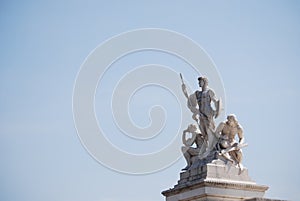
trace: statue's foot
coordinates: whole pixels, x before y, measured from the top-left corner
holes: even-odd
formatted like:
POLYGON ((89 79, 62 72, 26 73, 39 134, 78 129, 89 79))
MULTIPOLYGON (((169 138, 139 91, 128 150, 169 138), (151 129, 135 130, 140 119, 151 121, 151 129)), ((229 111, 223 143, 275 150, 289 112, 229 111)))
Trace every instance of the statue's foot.
POLYGON ((183 171, 188 170, 190 167, 188 164, 186 167, 181 170, 183 171))

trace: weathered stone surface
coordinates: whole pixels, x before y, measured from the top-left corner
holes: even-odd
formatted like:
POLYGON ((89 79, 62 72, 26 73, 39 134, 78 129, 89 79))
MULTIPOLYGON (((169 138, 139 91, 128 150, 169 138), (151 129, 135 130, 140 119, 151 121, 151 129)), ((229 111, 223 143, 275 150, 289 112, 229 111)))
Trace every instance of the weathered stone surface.
POLYGON ((248 170, 245 168, 242 170, 236 166, 231 164, 226 164, 222 160, 216 159, 218 160, 213 160, 212 162, 205 165, 188 170, 180 173, 180 180, 179 180, 177 185, 173 187, 178 187, 191 185, 195 183, 198 183, 206 179, 207 180, 212 180, 217 179, 235 182, 240 182, 252 184, 255 184, 248 175, 248 170))
POLYGON ((248 198, 259 197, 263 197, 264 193, 269 187, 254 184, 250 184, 234 182, 223 181, 218 179, 214 180, 205 180, 196 184, 188 186, 178 188, 174 188, 163 192, 166 197, 166 201, 195 201, 210 200, 219 201, 232 200, 230 201, 243 200, 248 198))
POLYGON ((171 189, 162 192, 162 194, 166 196, 166 201, 202 201, 206 200, 223 201, 231 200, 231 201, 248 199, 256 197, 259 198, 263 197, 264 194, 268 187, 263 185, 257 185, 248 175, 247 169, 241 170, 241 169, 231 164, 226 164, 220 160, 214 160, 213 162, 200 167, 189 170, 185 172, 180 173, 180 179, 176 185, 171 189))

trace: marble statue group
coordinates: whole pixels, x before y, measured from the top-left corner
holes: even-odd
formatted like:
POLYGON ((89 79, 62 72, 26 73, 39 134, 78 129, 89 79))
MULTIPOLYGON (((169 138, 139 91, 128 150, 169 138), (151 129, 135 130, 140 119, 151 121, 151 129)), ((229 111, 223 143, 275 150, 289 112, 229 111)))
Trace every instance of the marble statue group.
POLYGON ((199 89, 190 94, 188 91, 181 74, 180 74, 182 85, 181 85, 183 93, 186 98, 188 108, 192 114, 192 122, 188 123, 187 128, 183 130, 182 139, 183 145, 181 149, 187 164, 180 173, 180 178, 174 187, 164 191, 161 193, 166 197, 166 201, 226 201, 224 200, 233 201, 278 201, 280 200, 266 199, 263 198, 265 192, 268 188, 268 186, 256 184, 248 175, 248 169, 242 165, 243 155, 242 150, 246 145, 243 130, 235 115, 231 114, 224 116, 221 99, 216 94, 214 90, 208 87, 208 79, 203 76, 198 78, 199 89), (225 119, 216 119, 221 117, 225 119))
POLYGON ((210 162, 216 159, 221 159, 225 164, 229 162, 243 170, 243 167, 241 163, 243 157, 241 148, 247 146, 244 139, 243 130, 236 117, 234 114, 228 115, 226 120, 217 126, 215 124, 215 120, 219 115, 222 109, 221 100, 217 98, 214 91, 208 87, 208 79, 205 77, 198 77, 198 83, 200 89, 189 95, 181 73, 182 89, 184 95, 187 99, 187 106, 192 113, 192 117, 195 122, 194 124, 190 124, 183 132, 182 139, 184 146, 182 146, 182 151, 187 163, 187 166, 181 170, 188 170, 210 162))

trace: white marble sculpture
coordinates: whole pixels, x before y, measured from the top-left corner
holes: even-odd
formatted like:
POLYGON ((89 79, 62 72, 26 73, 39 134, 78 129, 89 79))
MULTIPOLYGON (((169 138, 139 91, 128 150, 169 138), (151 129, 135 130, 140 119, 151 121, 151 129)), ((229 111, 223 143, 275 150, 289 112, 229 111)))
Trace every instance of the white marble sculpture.
POLYGON ((204 163, 208 163, 217 158, 217 155, 221 156, 225 160, 230 161, 239 166, 241 170, 243 167, 241 163, 242 157, 242 153, 241 148, 245 146, 244 141, 243 130, 234 115, 228 115, 227 121, 220 123, 216 130, 215 123, 215 118, 217 118, 221 110, 221 101, 217 99, 213 90, 208 87, 208 79, 205 77, 199 77, 198 79, 200 90, 195 91, 193 94, 189 95, 181 74, 180 74, 182 85, 182 90, 187 100, 187 105, 192 113, 192 118, 195 120, 200 131, 197 131, 196 125, 190 125, 183 133, 183 141, 185 145, 182 149, 183 154, 187 162, 187 166, 182 170, 186 170, 190 168, 194 168, 204 163), (201 136, 202 142, 197 144, 196 142, 196 138, 191 138, 192 142, 196 144, 196 147, 191 147, 191 145, 187 145, 185 140, 187 132, 191 133, 196 136, 201 136), (234 139, 237 134, 239 138, 238 144, 234 139), (213 104, 215 109, 213 109, 212 104, 213 104))
POLYGON ((182 75, 180 75, 182 82, 182 90, 187 100, 187 106, 192 113, 192 117, 196 122, 196 124, 190 124, 183 132, 182 139, 184 146, 182 146, 182 151, 187 163, 187 165, 180 174, 180 178, 174 187, 162 192, 167 201, 238 201, 247 200, 251 201, 258 200, 271 200, 262 198, 268 186, 256 184, 248 175, 248 170, 241 164, 243 157, 241 148, 246 146, 243 130, 235 115, 231 114, 215 128, 215 119, 218 115, 221 109, 220 101, 217 99, 213 90, 208 88, 208 82, 206 78, 202 77, 198 78, 200 89, 189 95, 183 80, 182 75))
POLYGON ((232 114, 227 116, 227 120, 224 122, 220 123, 218 127, 217 128, 215 133, 219 140, 218 141, 216 148, 220 155, 221 155, 230 161, 233 162, 239 166, 242 171, 243 167, 241 163, 243 157, 241 148, 247 146, 244 141, 245 141, 243 133, 243 129, 240 124, 239 124, 235 115, 233 114, 232 114), (236 134, 237 135, 239 139, 238 143, 235 139, 236 134))
POLYGON ((182 140, 184 146, 182 146, 182 151, 187 163, 187 166, 181 170, 186 170, 190 168, 193 163, 198 159, 198 156, 204 153, 205 149, 207 146, 205 145, 207 142, 204 137, 200 132, 197 125, 193 124, 190 124, 187 129, 183 131, 182 140), (187 135, 188 133, 192 135, 188 138, 187 139, 188 136, 187 135))

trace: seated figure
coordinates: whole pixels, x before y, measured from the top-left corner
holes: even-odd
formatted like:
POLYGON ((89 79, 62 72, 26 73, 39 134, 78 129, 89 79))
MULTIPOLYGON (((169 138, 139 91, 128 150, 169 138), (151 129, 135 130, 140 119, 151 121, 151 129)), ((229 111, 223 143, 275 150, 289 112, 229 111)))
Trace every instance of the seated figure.
POLYGON ((243 167, 241 163, 243 156, 241 148, 248 145, 244 143, 244 139, 243 130, 236 118, 235 115, 232 114, 227 116, 227 120, 224 122, 220 123, 216 130, 216 134, 219 139, 219 140, 216 146, 217 150, 219 151, 221 155, 230 161, 235 163, 242 169, 244 168, 243 167), (237 135, 239 139, 238 143, 235 139, 236 134, 237 135))
POLYGON ((206 146, 207 143, 204 137, 200 132, 197 125, 191 124, 190 124, 187 129, 183 131, 182 140, 184 145, 181 149, 186 160, 187 164, 187 166, 181 170, 188 170, 196 160, 197 158, 198 160, 199 156, 205 152, 207 145, 206 146), (192 135, 191 138, 187 139, 186 133, 190 133, 192 135))

